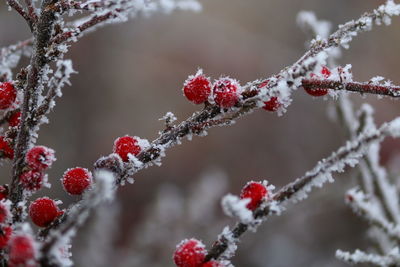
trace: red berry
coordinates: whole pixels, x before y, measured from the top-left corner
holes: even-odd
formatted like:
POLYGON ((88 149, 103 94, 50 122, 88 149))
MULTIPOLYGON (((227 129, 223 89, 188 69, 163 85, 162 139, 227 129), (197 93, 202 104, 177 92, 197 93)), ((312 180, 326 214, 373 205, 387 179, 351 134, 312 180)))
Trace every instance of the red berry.
POLYGON ((4 249, 7 245, 10 239, 12 232, 12 228, 8 226, 0 228, 0 249, 4 249))
POLYGON ((92 175, 90 171, 84 168, 79 167, 75 167, 77 168, 70 169, 65 172, 62 179, 62 183, 64 187, 65 190, 70 194, 75 195, 79 195, 83 193, 91 184, 92 182, 92 175))
POLYGON ((64 213, 58 207, 55 201, 47 197, 37 198, 34 202, 33 201, 29 207, 29 215, 33 223, 40 227, 45 227, 49 225, 51 223, 59 216, 64 213))
POLYGON ((129 159, 128 154, 131 154, 135 156, 139 154, 141 152, 141 148, 138 144, 138 142, 136 138, 129 136, 124 136, 116 139, 114 142, 113 152, 117 154, 121 157, 124 162, 127 162, 129 159))
POLYGON ((201 241, 194 239, 190 239, 188 240, 184 240, 178 245, 176 249, 173 257, 175 264, 179 267, 200 267, 205 258, 206 254, 206 250, 204 245, 201 241))
POLYGON ((223 267, 225 266, 221 263, 217 261, 212 260, 210 261, 209 261, 201 265, 201 267, 223 267))
POLYGON ((8 195, 8 191, 6 187, 2 186, 0 186, 0 200, 6 199, 8 195))
POLYGON ((240 196, 241 200, 242 199, 250 198, 251 201, 247 204, 247 208, 250 210, 254 210, 259 206, 262 201, 267 195, 268 192, 266 188, 262 183, 258 182, 250 182, 246 184, 246 185, 242 190, 240 196))
POLYGON ((239 98, 238 92, 240 86, 236 80, 229 78, 221 78, 220 80, 216 81, 213 87, 214 99, 217 105, 223 108, 229 108, 233 106, 238 102, 239 98))
MULTIPOLYGON (((264 102, 263 110, 264 109, 268 111, 274 112, 278 110, 278 109, 281 105, 278 100, 277 97, 271 97, 269 101, 264 102)), ((258 85, 258 88, 261 88, 267 86, 269 82, 269 80, 265 80, 265 81, 258 85)))
POLYGON ((5 137, 1 136, 0 137, 0 151, 2 152, 3 156, 4 157, 8 158, 13 159, 14 155, 14 151, 11 147, 7 141, 5 137))
POLYGON ((329 78, 331 74, 331 71, 325 66, 323 66, 321 71, 321 75, 322 74, 324 78, 329 78))
POLYGON ((0 224, 4 223, 8 217, 10 213, 9 210, 9 209, 5 204, 4 202, 0 202, 0 224))
POLYGON ((8 119, 9 126, 14 127, 18 126, 20 123, 21 113, 19 110, 18 112, 14 112, 8 119))
POLYGON ((278 109, 281 105, 277 98, 278 97, 271 97, 269 101, 264 102, 264 104, 263 109, 269 111, 274 112, 278 110, 278 109))
POLYGON ((35 260, 35 255, 36 253, 34 241, 30 236, 24 235, 17 235, 12 238, 9 243, 9 263, 8 261, 9 266, 34 266, 35 260))
POLYGON ((54 154, 54 150, 46 147, 44 146, 35 146, 28 151, 26 155, 26 161, 29 167, 35 170, 41 171, 49 167, 55 160, 54 154))
POLYGON ((21 174, 20 178, 20 182, 25 190, 32 191, 36 191, 40 189, 42 187, 44 175, 42 172, 34 170, 30 170, 21 174))
POLYGON ((211 85, 212 87, 210 80, 200 72, 194 76, 189 77, 189 79, 185 81, 183 89, 184 94, 187 98, 190 101, 196 104, 200 104, 206 102, 208 98, 211 93, 211 85))
POLYGON ((16 98, 17 92, 15 88, 12 83, 9 82, 5 82, 0 84, 0 109, 6 109, 10 107, 12 105, 16 98))
MULTIPOLYGON (((318 97, 319 96, 323 96, 327 94, 328 93, 328 89, 317 88, 315 89, 308 88, 304 88, 308 94, 318 97)), ((331 71, 325 66, 323 66, 321 72, 322 76, 326 79, 327 77, 328 79, 331 74, 331 71)), ((319 76, 313 73, 312 73, 310 75, 312 79, 319 76)))

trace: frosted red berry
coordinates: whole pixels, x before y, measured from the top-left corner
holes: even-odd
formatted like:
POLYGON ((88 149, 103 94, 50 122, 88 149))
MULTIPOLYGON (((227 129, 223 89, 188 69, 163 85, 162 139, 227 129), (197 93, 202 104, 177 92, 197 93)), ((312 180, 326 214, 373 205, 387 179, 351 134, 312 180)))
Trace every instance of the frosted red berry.
MULTIPOLYGON (((270 100, 264 102, 264 104, 263 109, 269 111, 273 112, 277 111, 280 106, 281 106, 280 102, 279 102, 277 97, 271 97, 270 100)), ((262 88, 268 85, 269 81, 270 80, 266 80, 257 86, 259 87, 257 88, 262 88)))
POLYGON ((0 230, 0 249, 4 249, 7 246, 9 241, 11 237, 12 232, 12 228, 8 226, 4 227, 1 227, 0 230))
POLYGON ((28 151, 26 155, 26 162, 30 168, 40 171, 46 169, 52 165, 52 164, 55 160, 54 154, 54 150, 44 146, 35 146, 28 151))
MULTIPOLYGON (((304 87, 305 91, 309 94, 317 97, 326 95, 328 93, 328 89, 319 88, 313 89, 304 87)), ((323 78, 329 78, 331 74, 331 71, 325 66, 323 66, 321 72, 323 78)), ((320 76, 313 73, 310 74, 311 78, 317 78, 320 76)))
POLYGON ((45 227, 49 225, 59 216, 64 213, 58 207, 56 202, 53 200, 47 197, 43 197, 37 199, 30 204, 29 209, 29 215, 33 223, 40 227, 45 227))
POLYGON ((14 151, 12 147, 10 146, 5 137, 1 136, 0 137, 0 152, 2 153, 3 157, 10 158, 8 159, 13 159, 14 155, 14 151))
POLYGON ((21 113, 19 110, 18 112, 14 112, 8 119, 9 126, 14 127, 18 126, 20 123, 21 113))
POLYGON ((141 147, 140 147, 136 138, 129 136, 124 136, 116 139, 114 142, 113 152, 119 155, 124 162, 127 162, 129 159, 128 154, 132 154, 134 156, 138 155, 141 151, 141 147))
POLYGON ((263 109, 269 111, 274 112, 278 110, 278 109, 281 105, 277 98, 278 97, 271 97, 269 101, 264 102, 264 104, 263 109))
POLYGON ((201 267, 224 267, 224 265, 220 262, 212 260, 210 261, 209 261, 205 263, 202 264, 201 267))
POLYGON ((174 254, 173 258, 176 266, 181 267, 200 267, 205 259, 206 254, 206 250, 204 245, 201 241, 194 239, 187 240, 183 240, 177 247, 174 254))
POLYGON ((9 263, 8 261, 9 266, 34 266, 35 260, 35 255, 36 253, 34 241, 30 236, 24 235, 17 235, 10 239, 9 246, 9 263))
POLYGON ((210 81, 207 77, 202 74, 197 74, 193 77, 191 77, 186 81, 185 81, 183 89, 184 94, 188 100, 196 104, 200 104, 206 102, 211 93, 211 89, 212 85, 210 81))
POLYGON ((39 190, 42 186, 44 177, 44 175, 42 172, 34 170, 29 170, 31 171, 27 171, 21 174, 20 178, 20 182, 24 189, 30 191, 35 191, 39 190))
POLYGON ((260 204, 265 197, 266 197, 268 192, 266 188, 262 183, 258 182, 249 182, 242 190, 240 196, 241 199, 245 199, 249 198, 250 202, 247 204, 247 208, 251 210, 255 210, 260 204))
POLYGON ((84 168, 79 167, 75 167, 77 168, 70 169, 65 172, 62 179, 62 183, 64 188, 69 194, 74 195, 79 195, 81 194, 91 185, 92 181, 92 175, 90 171, 84 168))
POLYGON ((0 224, 5 223, 10 214, 9 211, 8 207, 6 206, 4 202, 0 202, 0 224))
POLYGON ((16 98, 17 92, 17 91, 14 86, 11 82, 3 82, 5 83, 0 83, 0 109, 6 109, 10 107, 14 102, 16 98))
POLYGON ((2 186, 0 186, 0 200, 6 199, 8 195, 8 191, 6 187, 2 186))
POLYGON ((232 107, 238 102, 239 98, 239 88, 240 86, 237 81, 229 78, 221 78, 215 82, 213 88, 214 100, 217 105, 223 108, 228 108, 232 107))

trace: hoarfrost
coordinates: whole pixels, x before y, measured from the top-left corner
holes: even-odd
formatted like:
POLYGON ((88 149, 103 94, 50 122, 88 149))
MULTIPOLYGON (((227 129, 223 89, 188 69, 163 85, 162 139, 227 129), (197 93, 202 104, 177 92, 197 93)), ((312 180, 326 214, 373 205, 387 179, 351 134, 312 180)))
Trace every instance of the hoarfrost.
POLYGON ((247 205, 251 200, 250 198, 241 199, 235 195, 229 194, 224 197, 223 198, 221 202, 223 210, 225 214, 231 217, 236 217, 240 220, 239 221, 245 224, 247 224, 251 223, 254 219, 252 211, 251 211, 246 207, 247 205))

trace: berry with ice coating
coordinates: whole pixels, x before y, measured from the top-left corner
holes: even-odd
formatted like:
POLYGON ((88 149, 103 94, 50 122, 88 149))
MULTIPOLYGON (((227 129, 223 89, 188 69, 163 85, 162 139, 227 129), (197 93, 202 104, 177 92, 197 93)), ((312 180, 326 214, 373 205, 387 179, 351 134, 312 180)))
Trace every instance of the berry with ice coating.
POLYGON ((17 92, 17 91, 14 86, 11 82, 3 82, 5 83, 0 83, 0 109, 6 109, 10 107, 14 102, 16 98, 17 92))
POLYGON ((29 215, 33 223, 40 227, 45 227, 49 225, 59 216, 64 213, 58 207, 56 202, 53 200, 47 197, 43 197, 37 199, 30 204, 29 209, 29 215))
POLYGON ((4 202, 0 202, 0 224, 1 224, 5 223, 10 214, 9 209, 5 203, 4 202))
POLYGON ((200 104, 206 102, 211 93, 211 88, 212 86, 210 80, 206 76, 201 73, 203 72, 198 72, 195 76, 189 77, 189 79, 185 81, 183 89, 184 94, 188 100, 196 104, 200 104))
POLYGON ((34 266, 35 260, 35 247, 34 240, 30 236, 26 235, 16 235, 10 240, 9 245, 9 259, 8 266, 34 266))
POLYGON ((254 210, 259 206, 263 199, 267 196, 268 192, 267 189, 262 183, 258 182, 250 182, 246 184, 246 185, 242 190, 240 196, 241 199, 250 199, 250 201, 247 205, 248 210, 254 210))
POLYGON ((19 110, 18 112, 14 112, 8 119, 7 121, 8 121, 10 127, 15 127, 19 125, 20 123, 21 113, 19 110))
POLYGON ((134 156, 138 155, 141 151, 141 147, 140 147, 136 138, 129 136, 124 136, 116 139, 114 142, 113 152, 119 155, 124 162, 127 162, 129 159, 128 154, 132 154, 134 156))
POLYGON ((205 259, 206 254, 206 250, 204 244, 200 241, 193 238, 188 240, 183 240, 177 247, 174 254, 173 258, 176 266, 181 267, 200 267, 205 259))
POLYGON ((6 199, 8 195, 8 189, 4 186, 0 186, 0 200, 6 199))
MULTIPOLYGON (((277 97, 271 97, 270 100, 264 102, 264 104, 263 109, 269 111, 273 112, 277 111, 280 106, 281 106, 280 102, 279 102, 277 97)), ((257 88, 262 88, 268 85, 269 81, 270 80, 266 80, 257 86, 259 87, 257 88)))
POLYGON ((91 172, 87 169, 85 168, 77 167, 68 170, 65 172, 62 179, 62 183, 64 188, 69 194, 74 195, 81 195, 92 183, 92 176, 91 172))
MULTIPOLYGON (((304 87, 305 91, 309 94, 317 97, 326 95, 328 93, 328 89, 319 88, 313 89, 304 87)), ((323 78, 329 78, 331 74, 331 71, 325 66, 323 66, 321 72, 323 78)), ((311 78, 317 78, 320 76, 313 73, 310 74, 311 78)))
POLYGON ((239 84, 236 80, 229 78, 221 78, 215 82, 213 88, 214 100, 216 104, 222 108, 228 108, 232 107, 238 102, 239 98, 239 90, 240 86, 239 84))
POLYGON ((44 146, 35 146, 28 151, 26 155, 26 162, 30 168, 40 171, 46 169, 51 166, 51 165, 55 160, 54 154, 54 150, 46 147, 44 146))
POLYGON ((35 170, 29 170, 31 171, 27 171, 21 174, 20 178, 20 182, 24 189, 30 191, 36 191, 40 189, 42 187, 44 175, 42 172, 35 170))
POLYGON ((0 152, 2 153, 3 157, 10 158, 8 159, 13 159, 14 155, 14 151, 12 147, 10 146, 5 137, 1 136, 0 137, 0 152))
POLYGON ((11 237, 12 231, 12 227, 8 226, 5 226, 0 228, 0 249, 4 249, 8 244, 9 241, 11 237))

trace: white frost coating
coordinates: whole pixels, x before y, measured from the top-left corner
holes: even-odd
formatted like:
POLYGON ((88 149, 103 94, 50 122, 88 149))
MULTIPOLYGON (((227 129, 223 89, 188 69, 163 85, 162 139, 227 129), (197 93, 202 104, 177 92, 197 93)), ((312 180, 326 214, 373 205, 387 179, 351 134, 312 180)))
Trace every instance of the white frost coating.
POLYGON ((163 117, 159 119, 161 121, 165 121, 167 124, 175 122, 177 119, 177 117, 171 112, 167 112, 163 117))
POLYGON ((400 137, 400 117, 398 117, 389 124, 387 129, 388 131, 392 137, 396 138, 400 137))
POLYGON ((126 22, 130 18, 134 18, 141 14, 148 16, 158 12, 169 14, 175 10, 182 10, 198 12, 201 11, 202 7, 200 3, 196 0, 150 0, 152 1, 144 0, 138 0, 132 1, 116 0, 110 8, 104 8, 97 10, 93 9, 93 14, 76 20, 67 25, 72 26, 69 30, 74 31, 73 37, 74 41, 78 35, 80 37, 87 33, 92 32, 99 28, 109 24, 122 23, 126 22), (77 27, 89 21, 95 17, 100 17, 109 14, 111 14, 110 18, 104 21, 99 23, 81 33, 77 28, 77 27))
POLYGON ((300 11, 297 16, 297 24, 306 31, 310 27, 316 35, 321 37, 322 38, 327 38, 329 35, 332 26, 330 22, 321 20, 318 20, 314 12, 310 11, 300 11))
POLYGON ((237 249, 237 244, 236 244, 238 240, 233 237, 232 232, 228 226, 226 226, 218 237, 219 240, 223 239, 222 238, 226 239, 227 242, 226 243, 227 247, 223 254, 219 257, 222 259, 229 259, 233 257, 234 256, 237 249))
POLYGON ((252 211, 249 210, 246 206, 251 200, 250 198, 240 199, 240 198, 236 196, 231 194, 226 194, 228 195, 224 196, 221 202, 223 210, 225 214, 231 217, 236 217, 240 220, 239 221, 245 224, 249 224, 250 223, 254 220, 252 211))
POLYGON ((365 194, 361 191, 357 189, 350 189, 347 194, 347 202, 353 209, 357 213, 368 220, 373 224, 378 226, 388 234, 388 235, 397 240, 400 240, 400 227, 392 223, 387 220, 382 212, 378 203, 369 200, 365 194))
POLYGON ((362 251, 358 250, 357 250, 353 253, 346 252, 341 250, 337 250, 336 253, 336 257, 339 259, 352 264, 357 263, 368 263, 383 267, 387 267, 391 266, 396 265, 400 262, 400 256, 398 247, 396 247, 387 254, 388 255, 383 256, 375 254, 366 253, 362 251))
POLYGON ((31 48, 25 45, 24 42, 19 42, 17 44, 2 48, 0 51, 0 76, 5 75, 6 75, 7 79, 10 80, 12 79, 12 69, 16 67, 18 64, 20 60, 22 55, 27 56, 25 57, 30 57, 31 53, 31 48))
POLYGON ((98 193, 102 195, 101 198, 103 198, 98 200, 100 201, 106 200, 110 201, 114 198, 115 190, 115 178, 113 173, 109 171, 102 169, 97 171, 94 174, 94 178, 96 182, 96 187, 98 188, 99 192, 98 193))

